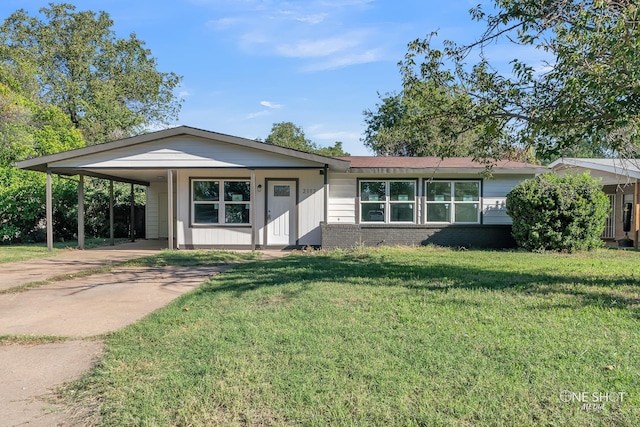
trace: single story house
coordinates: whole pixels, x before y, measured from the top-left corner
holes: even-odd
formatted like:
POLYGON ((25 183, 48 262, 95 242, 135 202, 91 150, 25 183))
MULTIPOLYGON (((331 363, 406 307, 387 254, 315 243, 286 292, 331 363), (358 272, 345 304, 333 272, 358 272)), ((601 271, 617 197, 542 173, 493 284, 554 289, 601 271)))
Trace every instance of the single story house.
POLYGON ((604 192, 608 196, 611 208, 602 237, 609 245, 613 246, 627 237, 634 241, 634 247, 638 249, 638 241, 640 237, 640 188, 638 184, 640 180, 640 160, 636 159, 575 158, 561 158, 548 165, 554 172, 559 174, 588 172, 592 177, 600 179, 604 192), (629 232, 624 231, 623 222, 625 215, 630 215, 630 228, 629 232))
MULTIPOLYGON (((495 166, 491 178, 484 177, 485 166, 468 158, 350 157, 327 157, 185 126, 181 126, 148 134, 18 162, 17 167, 47 173, 47 236, 50 246, 53 242, 51 179, 52 174, 79 175, 78 200, 83 201, 83 177, 88 176, 145 186, 147 198, 145 217, 146 239, 167 239, 169 248, 255 248, 321 246, 327 248, 349 248, 359 245, 402 244, 430 244, 473 247, 509 247, 515 244, 510 236, 511 224, 505 205, 506 194, 518 183, 545 171, 545 167, 517 162, 503 162, 495 166)), ((80 248, 84 243, 84 207, 79 202, 78 233, 80 248)))

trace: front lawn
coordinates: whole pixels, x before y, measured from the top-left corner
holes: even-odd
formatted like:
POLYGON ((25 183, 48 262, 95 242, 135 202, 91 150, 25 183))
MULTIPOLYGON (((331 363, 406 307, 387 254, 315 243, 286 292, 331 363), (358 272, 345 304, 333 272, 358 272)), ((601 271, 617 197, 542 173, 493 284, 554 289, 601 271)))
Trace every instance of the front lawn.
POLYGON ((97 409, 88 421, 105 425, 166 425, 189 426, 228 425, 348 425, 409 426, 413 425, 514 426, 555 425, 591 426, 634 425, 640 417, 640 253, 604 250, 589 254, 534 254, 521 252, 457 251, 434 248, 380 248, 341 252, 297 253, 281 259, 242 263, 138 323, 108 337, 104 359, 92 374, 65 391, 66 396, 97 409))

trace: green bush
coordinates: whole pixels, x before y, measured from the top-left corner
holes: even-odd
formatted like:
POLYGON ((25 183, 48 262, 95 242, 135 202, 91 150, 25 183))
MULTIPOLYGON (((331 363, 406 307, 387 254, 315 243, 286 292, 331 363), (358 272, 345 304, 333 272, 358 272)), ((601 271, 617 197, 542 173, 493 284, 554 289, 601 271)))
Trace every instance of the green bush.
MULTIPOLYGON (((41 242, 46 240, 45 175, 38 172, 22 171, 12 167, 0 168, 0 245, 7 244, 41 242)), ((78 206, 77 191, 77 177, 67 178, 54 175, 52 184, 53 212, 53 228, 55 240, 73 240, 77 238, 77 210, 78 206)), ((108 181, 86 178, 85 183, 85 237, 109 237, 109 192, 108 181)), ((125 237, 129 234, 130 220, 130 185, 115 183, 114 188, 114 234, 116 238, 125 237)), ((137 186, 135 196, 138 220, 144 216, 145 189, 137 186)))
POLYGON ((20 172, 13 183, 9 185, 0 187, 0 245, 33 240, 37 232, 38 225, 45 216, 44 203, 45 190, 43 181, 37 174, 20 172))
POLYGON ((601 236, 610 207, 608 199, 601 189, 599 183, 587 174, 577 175, 569 175, 562 177, 552 174, 544 174, 523 182, 512 190, 507 196, 506 204, 507 210, 513 221, 512 234, 518 245, 530 251, 553 251, 572 252, 580 250, 589 250, 602 246, 601 236))

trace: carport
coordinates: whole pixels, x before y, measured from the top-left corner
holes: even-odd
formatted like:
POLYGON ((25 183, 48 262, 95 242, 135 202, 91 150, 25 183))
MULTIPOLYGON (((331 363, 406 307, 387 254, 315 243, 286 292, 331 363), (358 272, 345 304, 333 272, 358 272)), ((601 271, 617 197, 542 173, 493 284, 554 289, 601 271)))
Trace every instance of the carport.
POLYGON ((609 197, 611 209, 602 238, 610 243, 625 239, 626 235, 623 229, 623 216, 627 207, 631 205, 631 220, 629 236, 634 242, 635 249, 639 248, 640 232, 640 159, 571 158, 561 158, 548 165, 556 173, 560 174, 588 172, 592 177, 599 179, 605 193, 609 197))
POLYGON ((113 238, 113 182, 119 182, 131 184, 131 216, 134 223, 133 197, 135 185, 146 187, 146 239, 167 239, 169 249, 227 248, 240 249, 316 246, 321 244, 321 226, 328 218, 328 170, 346 172, 350 164, 348 160, 318 155, 233 136, 182 126, 28 160, 17 163, 18 168, 46 173, 46 211, 47 243, 50 250, 53 246, 53 220, 52 175, 78 176, 78 245, 83 250, 85 237, 84 184, 86 176, 110 181, 110 237, 113 238))
POLYGON ((49 250, 53 250, 53 202, 52 179, 53 174, 65 176, 77 176, 78 220, 78 228, 77 232, 79 249, 85 249, 85 211, 84 207, 85 193, 85 177, 88 176, 109 181, 109 236, 112 246, 114 242, 114 182, 118 182, 130 184, 130 198, 131 202, 130 215, 130 229, 129 233, 131 240, 135 240, 134 226, 135 222, 135 206, 134 193, 136 185, 148 187, 152 178, 158 179, 158 174, 162 174, 163 178, 168 172, 164 170, 151 170, 139 171, 116 170, 101 172, 85 168, 78 168, 56 167, 55 162, 68 156, 68 153, 83 154, 89 154, 102 151, 103 146, 93 146, 69 152, 27 160, 17 163, 17 167, 24 169, 42 172, 46 173, 46 224, 47 246, 49 250))

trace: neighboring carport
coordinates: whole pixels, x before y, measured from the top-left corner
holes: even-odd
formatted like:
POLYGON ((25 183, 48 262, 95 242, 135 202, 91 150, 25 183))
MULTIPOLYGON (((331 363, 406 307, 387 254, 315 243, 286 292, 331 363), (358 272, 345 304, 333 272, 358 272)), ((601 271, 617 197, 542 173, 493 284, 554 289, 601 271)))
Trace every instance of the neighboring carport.
MULTIPOLYGON (((629 234, 633 239, 635 248, 639 248, 640 228, 640 174, 640 159, 617 159, 595 158, 561 158, 548 165, 555 172, 560 174, 589 172, 591 176, 598 179, 608 195, 614 196, 612 206, 612 214, 609 220, 614 228, 616 224, 622 225, 622 214, 625 202, 630 202, 632 205, 630 230, 629 234)), ((622 233, 619 229, 613 236, 617 239, 623 239, 622 233)))

